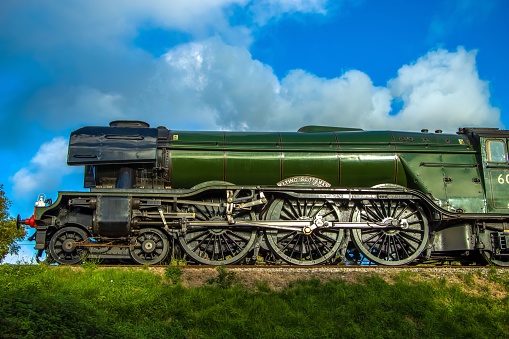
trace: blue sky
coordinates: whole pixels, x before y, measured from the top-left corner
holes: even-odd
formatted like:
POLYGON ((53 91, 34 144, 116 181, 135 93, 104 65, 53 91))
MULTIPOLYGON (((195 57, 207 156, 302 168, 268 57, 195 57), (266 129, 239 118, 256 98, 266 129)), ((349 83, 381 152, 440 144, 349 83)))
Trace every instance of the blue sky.
POLYGON ((453 131, 462 126, 507 127, 509 122, 506 112, 509 108, 509 46, 507 42, 509 2, 501 0, 386 1, 368 0, 184 0, 110 1, 2 0, 0 4, 0 127, 2 132, 0 181, 12 203, 11 214, 29 216, 39 192, 54 200, 58 190, 81 190, 82 168, 69 168, 66 164, 67 137, 72 130, 85 125, 105 125, 116 119, 134 119, 147 121, 153 126, 163 125, 171 129, 242 130, 297 130, 301 125, 316 124, 377 129, 418 130, 423 128, 453 131))

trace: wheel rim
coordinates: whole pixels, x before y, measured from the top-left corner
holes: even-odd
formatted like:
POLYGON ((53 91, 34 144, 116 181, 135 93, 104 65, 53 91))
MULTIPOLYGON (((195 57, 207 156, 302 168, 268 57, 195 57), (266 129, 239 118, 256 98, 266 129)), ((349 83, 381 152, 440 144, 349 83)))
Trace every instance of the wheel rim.
MULTIPOLYGON (((304 234, 301 230, 297 231, 279 230, 269 230, 265 231, 267 243, 272 251, 276 256, 289 263, 297 265, 316 265, 321 264, 332 258, 337 252, 343 237, 343 230, 330 228, 319 228, 314 229, 310 234, 304 234)), ((314 220, 318 217, 327 222, 338 221, 340 213, 334 203, 326 200, 289 198, 276 199, 268 209, 266 219, 269 220, 314 220)))
POLYGON ((352 237, 355 244, 359 251, 368 259, 375 263, 383 265, 403 265, 409 263, 418 257, 424 249, 428 241, 429 231, 427 220, 421 207, 417 204, 410 201, 388 200, 367 200, 359 203, 353 211, 351 221, 358 222, 376 223, 387 222, 392 220, 399 221, 406 220, 409 226, 405 228, 377 229, 356 229, 352 230, 352 237))
MULTIPOLYGON (((201 226, 188 226, 185 233, 179 234, 179 242, 188 256, 198 263, 210 265, 224 265, 236 263, 245 258, 255 242, 257 234, 255 230, 244 228, 235 227, 229 228, 209 228, 201 226)), ((226 208, 222 206, 194 205, 187 209, 195 213, 196 220, 203 221, 222 221, 226 220, 226 208)), ((247 219, 251 220, 251 216, 247 211, 233 212, 232 217, 237 220, 241 219, 245 220, 247 219)), ((222 203, 222 199, 217 198, 215 199, 210 198, 202 200, 205 202, 216 203, 222 203)))
POLYGON ((169 242, 167 237, 161 230, 151 228, 141 230, 136 239, 136 243, 130 250, 130 254, 134 261, 140 264, 146 264, 150 265, 157 264, 164 260, 169 252, 169 242))
POLYGON ((83 243, 88 240, 88 236, 84 230, 76 227, 64 227, 56 232, 51 238, 49 246, 51 256, 57 263, 71 265, 80 263, 86 256, 89 252, 84 248, 80 248, 77 243, 83 243))

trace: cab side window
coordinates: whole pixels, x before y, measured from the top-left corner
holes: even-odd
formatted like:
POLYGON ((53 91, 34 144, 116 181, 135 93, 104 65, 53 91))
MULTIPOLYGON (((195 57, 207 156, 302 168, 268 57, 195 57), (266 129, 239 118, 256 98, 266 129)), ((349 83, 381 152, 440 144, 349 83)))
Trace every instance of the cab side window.
POLYGON ((502 140, 488 140, 486 145, 488 158, 488 162, 499 163, 507 163, 507 159, 506 146, 504 141, 502 140))

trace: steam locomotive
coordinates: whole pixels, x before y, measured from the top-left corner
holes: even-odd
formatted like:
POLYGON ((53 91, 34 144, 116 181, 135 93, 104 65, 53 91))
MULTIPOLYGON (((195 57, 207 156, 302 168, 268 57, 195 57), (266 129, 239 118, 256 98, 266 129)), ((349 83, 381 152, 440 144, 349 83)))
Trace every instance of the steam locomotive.
POLYGON ((494 128, 460 128, 456 135, 436 132, 366 131, 359 129, 322 126, 306 126, 295 132, 245 132, 177 131, 161 127, 153 128, 141 121, 114 121, 107 127, 83 127, 71 133, 68 151, 68 166, 84 166, 84 186, 88 192, 59 192, 55 202, 41 200, 36 205, 34 215, 27 219, 18 218, 18 226, 29 225, 37 229, 34 235, 39 255, 46 251, 49 258, 61 264, 79 264, 87 257, 117 261, 127 260, 140 264, 157 264, 177 259, 207 265, 267 263, 275 262, 302 265, 365 263, 380 265, 404 265, 433 261, 437 262, 456 261, 463 264, 482 263, 509 266, 509 192, 508 131, 494 128))

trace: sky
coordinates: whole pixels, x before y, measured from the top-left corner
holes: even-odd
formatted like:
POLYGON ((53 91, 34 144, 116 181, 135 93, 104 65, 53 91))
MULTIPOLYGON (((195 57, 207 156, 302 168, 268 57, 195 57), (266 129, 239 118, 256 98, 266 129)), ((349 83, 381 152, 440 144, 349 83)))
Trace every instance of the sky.
MULTIPOLYGON (((144 120, 154 127, 162 125, 170 129, 191 130, 295 131, 302 126, 312 124, 362 128, 368 130, 443 130, 452 133, 465 126, 509 128, 509 62, 509 45, 506 37, 509 30, 509 0, 437 0, 417 1, 395 0, 114 0, 1 0, 0 5, 0 128, 3 141, 0 146, 0 183, 12 203, 9 213, 29 217, 39 193, 55 200, 58 191, 82 189, 82 169, 66 166, 67 144, 70 131, 86 125, 106 126, 111 120, 144 120)), ((21 250, 29 252, 33 245, 23 241, 21 250)))

